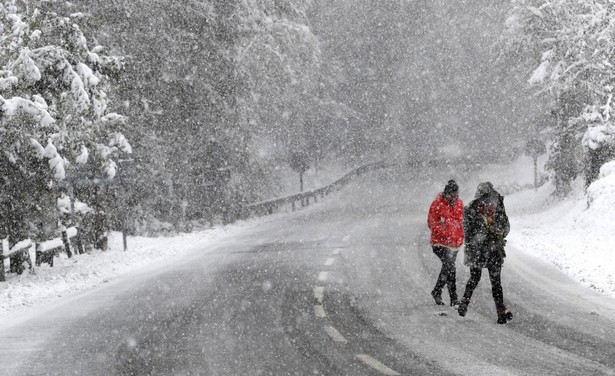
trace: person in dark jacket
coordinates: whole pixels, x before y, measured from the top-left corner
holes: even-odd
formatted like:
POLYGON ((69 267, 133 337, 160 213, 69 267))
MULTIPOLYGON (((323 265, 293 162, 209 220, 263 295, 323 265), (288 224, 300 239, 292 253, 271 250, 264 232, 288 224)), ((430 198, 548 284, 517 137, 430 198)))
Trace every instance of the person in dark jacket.
POLYGON ((441 295, 445 284, 448 288, 451 307, 459 304, 456 288, 456 268, 455 264, 457 255, 459 248, 463 244, 464 236, 462 225, 463 211, 463 202, 458 196, 458 184, 453 180, 449 180, 443 191, 439 193, 430 206, 428 216, 428 226, 431 231, 431 238, 430 240, 434 254, 439 258, 442 263, 442 267, 435 286, 431 293, 437 305, 444 305, 441 295))
POLYGON ((504 206, 504 197, 495 190, 490 182, 479 183, 474 200, 464 209, 463 223, 465 238, 465 251, 464 264, 470 268, 470 277, 467 283, 463 297, 458 308, 459 316, 465 316, 474 290, 477 286, 480 280, 483 268, 487 268, 492 288, 492 292, 498 318, 496 323, 503 324, 512 319, 512 315, 505 306, 501 281, 501 270, 506 256, 505 251, 506 237, 510 230, 510 224, 504 206))

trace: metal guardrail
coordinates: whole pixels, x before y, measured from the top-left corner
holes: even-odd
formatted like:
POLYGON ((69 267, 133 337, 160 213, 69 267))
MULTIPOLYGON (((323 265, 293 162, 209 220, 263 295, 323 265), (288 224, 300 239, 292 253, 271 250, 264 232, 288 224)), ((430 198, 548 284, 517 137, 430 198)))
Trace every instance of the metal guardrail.
MULTIPOLYGON (((34 267, 30 255, 30 249, 34 246, 36 259, 34 264, 39 267, 43 262, 53 266, 53 257, 59 252, 66 252, 69 258, 73 256, 73 250, 80 254, 84 252, 79 229, 74 227, 61 229, 61 237, 52 239, 42 242, 34 242, 29 239, 22 240, 9 249, 4 241, 0 249, 0 282, 5 281, 4 268, 4 258, 17 257, 18 263, 27 262, 31 271, 34 267)), ((371 171, 387 167, 386 161, 379 161, 357 167, 330 184, 316 189, 279 198, 253 203, 242 207, 242 218, 248 218, 254 215, 262 216, 274 213, 286 205, 290 205, 294 212, 298 202, 303 206, 309 205, 311 199, 316 203, 319 197, 323 198, 330 193, 337 191, 346 185, 353 179, 371 171)))
POLYGON ((294 212, 299 202, 303 206, 309 205, 311 198, 315 203, 319 198, 323 198, 328 194, 338 190, 349 183, 352 179, 371 171, 386 167, 385 161, 378 161, 358 167, 350 171, 335 181, 325 186, 312 190, 274 199, 259 202, 246 205, 242 207, 242 218, 248 218, 254 215, 259 216, 268 215, 278 211, 286 205, 290 205, 294 212))

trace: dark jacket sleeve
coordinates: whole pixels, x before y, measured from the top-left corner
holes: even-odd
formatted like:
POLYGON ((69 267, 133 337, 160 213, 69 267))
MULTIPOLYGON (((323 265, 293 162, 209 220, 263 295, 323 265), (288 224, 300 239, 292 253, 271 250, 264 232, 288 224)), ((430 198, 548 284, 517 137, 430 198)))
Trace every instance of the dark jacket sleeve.
POLYGON ((466 207, 465 209, 464 207, 463 218, 463 225, 466 247, 471 247, 475 245, 474 240, 472 234, 470 230, 471 220, 469 211, 471 210, 470 207, 466 207))
POLYGON ((463 218, 463 225, 466 247, 473 248, 477 248, 480 244, 480 240, 478 234, 477 218, 477 214, 476 210, 473 206, 469 206, 464 209, 463 218))
MULTIPOLYGON (((464 209, 463 220, 463 225, 465 238, 464 265, 471 267, 478 267, 482 266, 481 262, 482 258, 481 255, 481 246, 482 244, 479 224, 476 222, 479 218, 473 203, 472 203, 464 209)), ((482 238, 484 238, 483 234, 482 238)))

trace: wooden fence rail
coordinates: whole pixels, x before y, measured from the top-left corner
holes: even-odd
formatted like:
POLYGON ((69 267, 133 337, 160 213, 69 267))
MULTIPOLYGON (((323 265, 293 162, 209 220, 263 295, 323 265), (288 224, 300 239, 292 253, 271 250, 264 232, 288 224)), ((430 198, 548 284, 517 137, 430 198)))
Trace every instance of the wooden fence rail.
POLYGON ((20 274, 25 270, 23 263, 28 264, 28 269, 33 273, 34 267, 31 257, 30 251, 34 246, 35 252, 35 265, 39 267, 42 263, 46 263, 53 267, 53 258, 60 252, 65 252, 70 259, 75 251, 81 255, 84 251, 79 232, 76 227, 64 228, 63 226, 60 237, 37 243, 30 239, 26 239, 18 242, 9 249, 8 245, 8 241, 4 239, 0 248, 0 282, 6 281, 5 276, 4 259, 10 259, 10 271, 20 274))
POLYGON ((242 218, 248 218, 254 215, 259 216, 268 215, 278 211, 282 208, 289 205, 294 212, 299 202, 301 206, 309 205, 311 199, 316 203, 318 199, 340 189, 349 183, 351 180, 368 172, 386 167, 385 161, 378 161, 358 167, 350 171, 337 180, 326 186, 309 191, 298 193, 283 197, 259 202, 243 206, 242 211, 242 218))
MULTIPOLYGON (((69 258, 76 252, 80 254, 85 253, 79 230, 75 227, 61 228, 61 237, 56 238, 41 242, 35 242, 30 239, 23 240, 15 244, 9 250, 7 238, 3 240, 0 249, 0 282, 5 281, 4 259, 10 258, 11 270, 20 274, 25 270, 22 264, 27 263, 29 268, 33 273, 34 269, 30 254, 31 247, 35 248, 35 265, 39 266, 43 263, 48 263, 52 268, 54 256, 61 252, 65 252, 69 258), (19 268, 14 271, 13 267, 19 268)), ((379 161, 355 168, 330 184, 320 188, 283 197, 242 206, 240 215, 243 219, 255 215, 259 216, 272 214, 288 204, 294 212, 298 203, 302 206, 309 205, 311 200, 315 202, 329 194, 342 188, 355 178, 371 171, 386 167, 385 161, 379 161)))

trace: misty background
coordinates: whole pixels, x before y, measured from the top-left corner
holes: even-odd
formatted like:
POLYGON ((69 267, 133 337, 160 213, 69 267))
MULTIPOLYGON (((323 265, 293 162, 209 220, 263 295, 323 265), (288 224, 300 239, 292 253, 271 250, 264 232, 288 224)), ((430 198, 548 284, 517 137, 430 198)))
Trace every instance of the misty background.
POLYGON ((564 196, 571 181, 585 169, 594 174, 606 158, 602 154, 586 163, 593 150, 581 142, 588 123, 579 117, 585 106, 605 99, 581 85, 552 84, 562 75, 547 75, 545 43, 560 43, 556 33, 565 21, 552 3, 524 0, 497 3, 481 0, 459 1, 344 1, 254 0, 239 2, 220 0, 175 2, 170 0, 124 1, 79 0, 75 1, 9 1, 3 9, 4 31, 22 30, 2 56, 7 85, 3 89, 2 98, 23 98, 29 106, 58 120, 52 125, 36 126, 30 134, 21 130, 17 116, 3 118, 4 181, 6 185, 3 200, 14 238, 44 238, 54 231, 52 219, 88 222, 96 241, 108 230, 122 228, 132 233, 151 234, 170 226, 181 232, 201 223, 230 222, 241 217, 244 205, 286 194, 284 182, 297 175, 335 165, 349 168, 384 159, 410 165, 432 163, 436 160, 480 166, 483 161, 506 161, 526 153, 530 141, 539 143, 534 153, 549 153, 549 177, 556 179, 557 195, 564 196), (64 99, 90 93, 105 104, 92 109, 69 109, 64 99), (76 67, 59 73, 40 57, 56 47, 72 58, 55 67, 76 67), (66 213, 55 213, 54 201, 70 196, 72 203, 70 220, 66 213), (10 78, 22 63, 26 84, 10 78), (34 157, 27 143, 49 147, 34 157), (86 204, 90 210, 74 214, 74 202, 86 204), (24 204, 24 192, 38 194, 34 203, 24 204), (54 177, 43 165, 56 159, 54 177), (80 75, 87 90, 75 92, 80 75), (88 66, 94 79, 85 79, 83 66, 88 66), (30 74, 40 68, 46 82, 30 74), (69 73, 76 77, 72 84, 62 83, 69 73), (58 165, 66 169, 66 176, 58 176, 58 165), (15 29, 14 19, 24 20, 19 29, 15 29), (44 40, 48 47, 34 46, 44 40))

